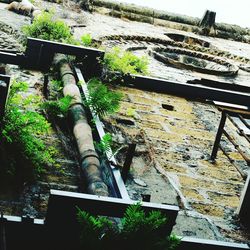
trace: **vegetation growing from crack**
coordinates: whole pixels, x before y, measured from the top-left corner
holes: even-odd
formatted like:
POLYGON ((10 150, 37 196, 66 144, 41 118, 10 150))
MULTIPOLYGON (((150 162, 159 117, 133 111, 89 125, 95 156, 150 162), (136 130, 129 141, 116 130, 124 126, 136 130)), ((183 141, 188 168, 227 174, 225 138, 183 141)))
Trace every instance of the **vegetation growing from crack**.
POLYGON ((66 96, 54 101, 48 101, 44 102, 41 106, 45 109, 48 114, 53 117, 64 117, 66 116, 72 100, 72 97, 68 96, 66 96))
POLYGON ((53 41, 63 42, 72 44, 76 44, 77 42, 73 37, 70 30, 69 26, 64 22, 61 20, 57 20, 54 16, 53 12, 48 12, 44 11, 44 12, 36 17, 31 25, 28 25, 24 26, 23 30, 26 36, 36 38, 53 41))
POLYGON ((90 46, 92 43, 92 36, 91 35, 87 33, 87 34, 82 35, 81 38, 81 44, 85 46, 90 46))
POLYGON ((44 137, 48 135, 50 131, 50 125, 44 117, 38 111, 41 100, 36 96, 31 94, 27 94, 28 84, 24 82, 14 82, 11 87, 7 105, 5 115, 1 123, 0 144, 1 163, 0 176, 5 177, 13 178, 18 176, 20 178, 20 182, 31 181, 38 177, 41 173, 45 172, 45 166, 55 164, 54 157, 57 152, 54 147, 47 147, 42 139, 44 137), (23 97, 26 93, 26 98, 23 97))
POLYGON ((44 12, 36 17, 31 25, 27 25, 23 27, 24 34, 28 37, 30 37, 53 41, 61 42, 70 44, 88 46, 86 47, 93 45, 94 47, 94 44, 92 44, 92 36, 88 33, 81 36, 80 40, 75 39, 72 34, 70 28, 64 21, 56 19, 52 10, 49 12, 45 11, 44 12))
POLYGON ((88 96, 84 98, 84 104, 88 107, 92 108, 95 115, 104 116, 109 114, 113 114, 115 112, 119 110, 120 102, 122 95, 121 93, 109 90, 108 87, 99 80, 95 78, 92 78, 88 83, 88 96))
POLYGON ((112 153, 111 151, 112 143, 112 135, 110 133, 106 133, 99 142, 94 142, 95 149, 100 153, 98 154, 102 157, 100 158, 105 157, 105 154, 109 152, 112 153))
POLYGON ((120 72, 124 74, 138 74, 147 75, 148 73, 148 58, 145 56, 139 57, 128 51, 122 51, 119 47, 115 47, 109 52, 105 53, 104 60, 104 65, 106 65, 108 69, 112 71, 116 71, 120 72))
POLYGON ((162 215, 160 211, 153 211, 147 214, 146 214, 139 203, 128 207, 125 212, 124 216, 118 226, 112 221, 104 217, 96 217, 78 208, 77 218, 80 224, 81 230, 80 238, 81 242, 91 250, 106 249, 115 249, 119 246, 123 246, 124 249, 142 249, 151 250, 164 249, 172 250, 176 248, 179 243, 179 239, 174 236, 166 236, 164 232, 167 226, 168 221, 166 217, 162 215))

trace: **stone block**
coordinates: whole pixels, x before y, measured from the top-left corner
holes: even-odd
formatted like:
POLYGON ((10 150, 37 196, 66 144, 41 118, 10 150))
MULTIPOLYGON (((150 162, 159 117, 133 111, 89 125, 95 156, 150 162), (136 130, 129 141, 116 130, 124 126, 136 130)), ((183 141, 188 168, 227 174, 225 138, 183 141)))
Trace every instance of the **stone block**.
POLYGON ((223 217, 225 211, 223 207, 217 206, 212 204, 200 203, 195 202, 191 204, 192 207, 200 213, 205 215, 219 217, 223 217))
POLYGON ((226 195, 222 193, 214 192, 207 192, 209 198, 213 204, 218 204, 216 205, 224 206, 232 208, 235 208, 239 206, 240 199, 239 196, 233 195, 226 195))

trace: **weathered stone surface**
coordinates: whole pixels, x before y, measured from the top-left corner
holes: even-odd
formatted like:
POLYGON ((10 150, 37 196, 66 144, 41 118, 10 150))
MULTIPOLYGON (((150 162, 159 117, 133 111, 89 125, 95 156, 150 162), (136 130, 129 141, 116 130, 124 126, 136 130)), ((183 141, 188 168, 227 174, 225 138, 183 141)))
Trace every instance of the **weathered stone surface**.
POLYGON ((193 189, 187 188, 186 187, 182 189, 182 192, 184 195, 188 200, 200 201, 202 201, 200 202, 205 201, 205 197, 198 192, 197 189, 193 189))
POLYGON ((239 205, 239 200, 240 200, 239 196, 233 195, 226 195, 222 193, 212 192, 207 192, 207 195, 208 193, 210 199, 212 199, 214 204, 218 204, 219 205, 228 207, 237 208, 239 205))
POLYGON ((177 218, 176 224, 173 229, 173 233, 177 235, 189 236, 191 237, 205 239, 213 239, 220 240, 218 233, 214 231, 211 225, 206 218, 198 218, 194 216, 188 216, 180 212, 177 218))
POLYGON ((202 214, 205 215, 213 216, 218 217, 223 217, 224 215, 225 210, 224 209, 222 206, 218 206, 211 204, 195 203, 191 203, 192 207, 202 214))
POLYGON ((144 187, 147 187, 147 184, 143 181, 137 178, 135 178, 134 181, 137 185, 144 187))

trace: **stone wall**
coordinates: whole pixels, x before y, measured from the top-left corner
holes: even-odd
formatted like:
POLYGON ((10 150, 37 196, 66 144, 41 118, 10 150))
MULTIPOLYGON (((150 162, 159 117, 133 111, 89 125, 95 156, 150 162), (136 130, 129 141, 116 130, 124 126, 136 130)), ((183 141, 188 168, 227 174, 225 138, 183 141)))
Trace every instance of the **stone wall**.
MULTIPOLYGON (((230 159, 219 150, 215 164, 210 161, 210 156, 215 138, 220 119, 220 112, 213 106, 208 104, 186 100, 185 98, 181 98, 165 94, 160 94, 123 87, 117 89, 125 95, 119 113, 112 118, 106 121, 114 127, 110 130, 114 135, 114 139, 119 142, 117 139, 117 133, 126 138, 125 144, 132 141, 138 143, 138 150, 133 163, 130 179, 127 184, 131 198, 138 198, 141 193, 151 194, 151 200, 161 203, 172 204, 177 204, 172 195, 175 195, 178 204, 184 211, 189 212, 198 220, 200 217, 212 220, 218 225, 225 229, 232 222, 232 217, 239 205, 240 195, 245 181, 230 160, 234 160, 244 165, 245 163, 241 156, 230 146, 229 142, 224 141, 230 149, 230 159), (162 196, 157 195, 155 191, 155 184, 153 180, 157 178, 157 174, 165 177, 165 192, 171 194, 170 198, 164 195, 164 184, 158 179, 159 186, 158 189, 162 189, 162 196), (138 155, 144 155, 144 161, 147 168, 143 173, 139 174, 142 168, 138 163, 138 155), (132 180, 139 177, 144 184, 145 188, 137 188, 138 184, 132 180), (132 125, 121 124, 119 119, 129 120, 132 125), (149 178, 150 168, 156 168, 156 173, 149 178), (144 151, 140 150, 144 143, 144 151), (145 156, 150 155, 147 159, 145 163, 145 156), (137 138, 144 138, 141 141, 137 138)), ((233 133, 233 126, 228 122, 227 129, 233 133)), ((184 235, 183 229, 177 233, 184 235)), ((197 221, 192 223, 197 226, 197 221)), ((193 231, 191 225, 189 230, 193 231)))

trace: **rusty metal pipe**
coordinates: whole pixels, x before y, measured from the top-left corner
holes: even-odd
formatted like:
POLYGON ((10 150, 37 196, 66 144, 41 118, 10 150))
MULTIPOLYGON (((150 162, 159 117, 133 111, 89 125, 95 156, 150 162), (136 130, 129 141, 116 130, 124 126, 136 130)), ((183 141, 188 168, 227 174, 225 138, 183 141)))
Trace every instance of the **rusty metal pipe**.
POLYGON ((88 193, 98 195, 107 196, 109 195, 107 186, 102 179, 101 169, 99 159, 94 147, 91 127, 88 123, 87 118, 82 101, 81 95, 79 89, 76 84, 76 80, 67 59, 66 55, 57 54, 54 59, 54 65, 58 68, 64 86, 63 91, 64 96, 68 96, 72 97, 71 103, 70 107, 68 111, 68 116, 72 126, 72 131, 75 138, 79 153, 80 159, 80 167, 81 175, 87 183, 85 185, 88 193))

